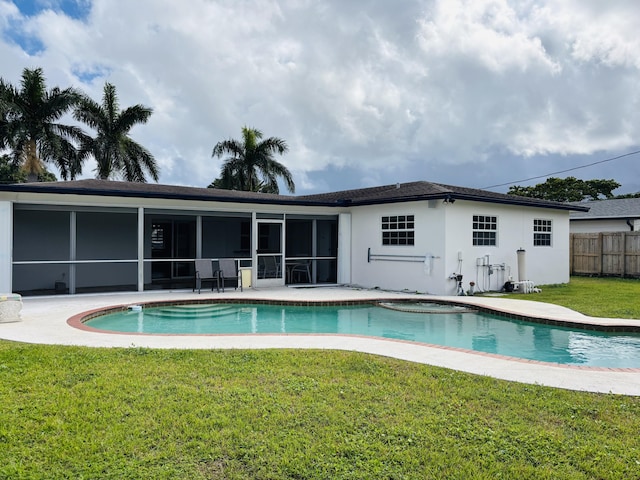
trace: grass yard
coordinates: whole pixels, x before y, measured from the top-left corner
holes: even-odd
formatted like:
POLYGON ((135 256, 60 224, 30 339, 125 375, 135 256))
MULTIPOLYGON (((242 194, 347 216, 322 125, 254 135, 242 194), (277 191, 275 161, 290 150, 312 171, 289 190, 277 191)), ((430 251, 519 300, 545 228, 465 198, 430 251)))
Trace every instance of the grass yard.
POLYGON ((15 479, 381 479, 547 479, 638 478, 640 471, 640 398, 575 392, 508 382, 444 369, 353 352, 276 350, 254 351, 186 351, 139 349, 111 349, 31 345, 0 341, 0 478, 15 479))
POLYGON ((628 279, 608 277, 602 278, 573 276, 568 284, 541 286, 542 292, 538 294, 513 294, 505 295, 506 298, 514 298, 545 302, 564 306, 589 316, 634 319, 640 319, 640 279, 628 279))
MULTIPOLYGON (((617 479, 640 478, 640 397, 584 393, 508 382, 425 365, 352 352, 279 350, 186 351, 131 348, 116 349, 31 345, 0 341, 0 479, 444 479, 617 479)), ((543 286, 543 293, 512 297, 556 303, 590 315, 640 319, 640 280, 573 277, 569 285, 543 286)))

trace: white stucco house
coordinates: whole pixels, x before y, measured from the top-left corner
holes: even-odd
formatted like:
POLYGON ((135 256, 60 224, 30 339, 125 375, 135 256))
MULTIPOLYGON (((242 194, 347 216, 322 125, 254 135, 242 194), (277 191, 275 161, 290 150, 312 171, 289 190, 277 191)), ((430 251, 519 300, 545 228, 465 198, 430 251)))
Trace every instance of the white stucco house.
POLYGON ((451 278, 462 274, 465 290, 473 280, 476 290, 499 290, 510 276, 544 284, 569 282, 569 211, 587 211, 587 207, 512 196, 480 190, 421 181, 313 195, 292 196, 163 185, 94 180, 0 185, 0 292, 15 292, 25 295, 187 288, 193 287, 195 258, 235 258, 254 287, 302 284, 344 284, 442 294, 456 294, 457 281, 451 278))
POLYGON ((623 198, 619 199, 610 199, 576 203, 574 205, 589 207, 589 211, 572 211, 570 215, 570 233, 577 233, 623 232, 636 231, 640 231, 640 198, 623 198))

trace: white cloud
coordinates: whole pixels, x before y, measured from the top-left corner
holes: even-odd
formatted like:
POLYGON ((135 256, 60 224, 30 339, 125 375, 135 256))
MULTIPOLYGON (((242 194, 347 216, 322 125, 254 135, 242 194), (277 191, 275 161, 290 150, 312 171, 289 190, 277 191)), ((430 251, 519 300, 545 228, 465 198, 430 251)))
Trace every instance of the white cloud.
POLYGON ((291 152, 281 159, 293 172, 300 192, 331 188, 352 175, 350 189, 366 184, 455 176, 460 185, 479 186, 476 172, 460 179, 460 172, 483 168, 509 180, 505 160, 518 169, 525 159, 542 155, 561 159, 627 149, 640 144, 639 94, 640 52, 636 30, 640 17, 636 2, 492 0, 408 0, 404 2, 280 0, 251 2, 190 0, 182 3, 171 0, 92 0, 90 14, 77 20, 52 9, 25 20, 11 2, 0 0, 0 28, 4 33, 0 48, 4 62, 3 77, 15 82, 24 67, 43 66, 50 85, 77 85, 99 100, 105 80, 115 84, 123 107, 139 102, 155 108, 149 124, 132 129, 132 136, 150 149, 162 167, 161 182, 206 185, 217 175, 221 160, 211 158, 211 148, 220 140, 239 137, 243 124, 261 129, 266 136, 279 136, 288 142, 291 152), (17 30, 44 45, 44 50, 31 57, 6 39, 17 30))
POLYGON ((637 2, 632 0, 611 2, 566 0, 553 0, 544 7, 538 9, 538 19, 541 25, 547 24, 554 29, 565 33, 565 39, 570 48, 570 53, 573 60, 586 63, 601 63, 609 67, 640 68, 640 39, 637 34, 638 22, 640 16, 637 2))
POLYGON ((4 29, 10 26, 15 19, 20 16, 18 8, 11 2, 4 0, 0 0, 0 25, 4 29))
POLYGON ((461 56, 470 62, 476 62, 493 73, 502 74, 511 69, 526 71, 530 69, 541 68, 553 73, 559 73, 561 67, 548 56, 539 38, 527 30, 526 18, 521 19, 515 6, 504 0, 449 0, 437 2, 432 15, 421 19, 419 37, 421 46, 426 54, 445 61, 449 56, 461 56))

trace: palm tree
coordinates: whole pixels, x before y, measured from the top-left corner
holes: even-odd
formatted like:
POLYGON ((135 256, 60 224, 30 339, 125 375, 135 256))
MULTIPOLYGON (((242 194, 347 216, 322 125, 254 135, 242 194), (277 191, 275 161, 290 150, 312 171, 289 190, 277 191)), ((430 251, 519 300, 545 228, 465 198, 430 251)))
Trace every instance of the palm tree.
POLYGON ((295 185, 290 172, 285 166, 274 159, 274 154, 283 154, 289 150, 285 141, 276 137, 271 137, 261 141, 263 135, 261 131, 244 126, 242 130, 242 141, 231 139, 216 143, 212 153, 213 157, 221 157, 226 154, 230 155, 222 164, 220 177, 213 182, 209 187, 259 192, 279 193, 278 178, 283 179, 290 193, 295 193, 295 185))
POLYGON ((7 88, 3 80, 0 78, 0 151, 9 148, 8 127, 8 103, 6 97, 7 96, 6 89, 7 88))
POLYGON ((10 148, 13 152, 13 162, 19 165, 32 179, 45 170, 42 162, 50 162, 57 166, 63 179, 73 178, 81 172, 82 163, 73 142, 81 142, 85 135, 79 127, 57 123, 59 119, 73 108, 81 97, 80 92, 72 88, 62 90, 57 87, 47 90, 42 68, 32 70, 24 68, 19 89, 0 78, 0 148, 10 148))
POLYGON ((96 131, 95 138, 87 137, 82 145, 82 155, 93 155, 97 163, 96 177, 100 179, 107 179, 118 177, 130 182, 146 182, 145 169, 154 181, 158 181, 159 172, 155 159, 149 151, 129 137, 129 131, 134 125, 146 123, 153 112, 152 109, 139 104, 120 110, 115 86, 109 83, 105 83, 102 103, 100 104, 87 97, 81 99, 74 113, 74 117, 96 131))

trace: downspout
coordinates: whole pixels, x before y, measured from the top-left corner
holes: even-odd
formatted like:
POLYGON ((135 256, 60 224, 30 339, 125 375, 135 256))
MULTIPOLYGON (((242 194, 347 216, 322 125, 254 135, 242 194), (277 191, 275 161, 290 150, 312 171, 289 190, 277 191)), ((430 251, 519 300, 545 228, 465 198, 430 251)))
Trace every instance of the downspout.
POLYGON ((628 220, 627 218, 626 223, 629 226, 630 230, 630 231, 634 231, 634 225, 629 218, 628 220))

